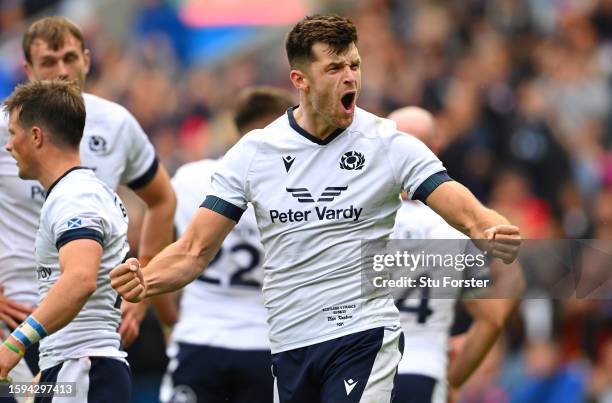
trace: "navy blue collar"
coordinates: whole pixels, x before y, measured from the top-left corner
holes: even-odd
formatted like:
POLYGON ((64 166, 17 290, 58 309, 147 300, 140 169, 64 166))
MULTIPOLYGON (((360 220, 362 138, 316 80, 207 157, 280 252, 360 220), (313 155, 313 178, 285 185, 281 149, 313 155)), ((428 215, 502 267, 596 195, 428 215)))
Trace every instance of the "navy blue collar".
POLYGON ((287 110, 287 114, 289 121, 290 126, 303 137, 312 142, 319 145, 327 145, 345 131, 345 129, 339 128, 334 131, 334 132, 324 139, 322 140, 314 136, 309 133, 299 125, 295 119, 293 112, 299 105, 291 107, 287 110))
POLYGON ((55 186, 65 177, 71 172, 80 169, 92 169, 90 168, 80 166, 76 166, 69 169, 64 173, 51 185, 47 191, 45 196, 45 200, 46 200, 55 186))

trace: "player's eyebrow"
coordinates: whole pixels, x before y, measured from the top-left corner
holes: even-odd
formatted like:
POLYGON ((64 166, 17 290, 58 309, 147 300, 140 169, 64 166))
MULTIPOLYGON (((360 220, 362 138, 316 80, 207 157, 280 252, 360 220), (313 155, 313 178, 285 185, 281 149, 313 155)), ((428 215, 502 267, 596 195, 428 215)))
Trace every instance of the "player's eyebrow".
POLYGON ((70 57, 78 56, 78 52, 75 50, 71 50, 67 51, 60 57, 65 58, 67 56, 72 56, 70 57))
POLYGON ((355 59, 349 60, 343 60, 333 61, 329 63, 328 64, 325 69, 327 70, 329 69, 341 67, 348 65, 352 66, 361 64, 361 59, 358 57, 353 58, 355 59))
POLYGON ((331 62, 327 65, 325 69, 328 70, 336 68, 340 68, 346 65, 347 63, 344 61, 334 61, 336 62, 331 62))

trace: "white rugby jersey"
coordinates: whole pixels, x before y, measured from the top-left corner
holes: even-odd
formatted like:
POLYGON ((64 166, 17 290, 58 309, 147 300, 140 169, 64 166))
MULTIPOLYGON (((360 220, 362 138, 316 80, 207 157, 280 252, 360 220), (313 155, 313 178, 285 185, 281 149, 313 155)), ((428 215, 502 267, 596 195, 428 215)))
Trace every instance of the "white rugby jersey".
MULTIPOLYGON (((439 380, 445 380, 447 370, 448 334, 454 318, 456 300, 461 292, 458 288, 443 291, 444 298, 432 296, 437 291, 432 289, 430 297, 425 299, 420 290, 416 290, 409 294, 408 298, 398 301, 401 322, 405 338, 404 354, 398 368, 399 374, 419 374, 429 376, 439 380)), ((464 243, 460 241, 455 244, 449 240, 468 240, 468 237, 448 224, 444 219, 427 206, 419 201, 404 201, 397 214, 396 221, 392 238, 399 239, 445 240, 431 246, 432 251, 440 250, 444 241, 442 252, 456 254, 463 252, 464 243)), ((455 278, 462 278, 463 274, 456 272, 431 270, 428 274, 433 278, 439 278, 451 274, 455 278)), ((477 270, 486 270, 486 268, 481 268, 477 270)))
MULTIPOLYGON (((5 286, 5 295, 17 302, 33 306, 38 303, 34 257, 34 240, 39 221, 39 214, 45 195, 43 187, 36 181, 24 181, 19 178, 16 162, 4 148, 8 138, 8 114, 0 113, 0 187, 0 234, 4 234, 0 238, 0 285, 5 286)), ((81 161, 83 165, 94 169, 96 176, 114 190, 120 182, 135 189, 146 185, 154 176, 158 167, 153 146, 132 115, 122 106, 90 94, 83 94, 87 113, 83 139, 80 148, 81 161)))
MULTIPOLYGON (((268 329, 261 288, 263 276, 262 266, 264 255, 253 210, 250 205, 240 221, 228 235, 216 257, 207 267, 197 280, 186 286, 181 297, 179 322, 175 325, 172 335, 172 341, 232 349, 257 350, 269 350, 268 329)), ((204 160, 183 165, 171 181, 177 196, 175 223, 179 236, 183 233, 203 199, 210 191, 212 174, 219 165, 219 160, 204 160)))
POLYGON ((427 147, 417 140, 397 131, 394 123, 357 108, 352 125, 344 130, 338 130, 322 142, 298 126, 292 110, 263 129, 249 132, 225 156, 218 171, 212 176, 213 190, 202 205, 237 221, 249 201, 253 206, 265 251, 264 270, 264 303, 268 311, 271 347, 273 353, 299 348, 375 327, 399 325, 398 313, 391 298, 361 298, 361 240, 387 240, 392 231, 396 212, 400 204, 398 195, 403 188, 413 197, 425 199, 437 185, 448 178, 442 164, 427 147))
POLYGON ((91 239, 100 243, 103 248, 103 252, 98 273, 97 288, 74 319, 65 327, 41 340, 40 345, 40 366, 41 370, 54 366, 65 360, 88 356, 125 357, 125 353, 119 350, 120 344, 120 336, 117 332, 121 317, 118 294, 110 285, 110 271, 124 260, 129 250, 127 239, 128 218, 120 199, 113 191, 96 177, 92 170, 77 167, 69 170, 49 188, 48 196, 41 210, 40 226, 36 234, 36 271, 41 301, 45 298, 50 289, 60 277, 59 251, 65 244, 78 239, 91 239))

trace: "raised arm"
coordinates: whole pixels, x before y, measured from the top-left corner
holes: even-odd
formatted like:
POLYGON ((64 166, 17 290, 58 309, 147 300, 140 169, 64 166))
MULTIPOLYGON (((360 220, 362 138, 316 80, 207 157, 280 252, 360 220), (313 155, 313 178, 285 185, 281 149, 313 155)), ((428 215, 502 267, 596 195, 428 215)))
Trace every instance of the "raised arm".
POLYGON ((192 282, 199 275, 214 256, 220 247, 224 239, 233 228, 236 222, 207 208, 199 208, 182 237, 167 247, 150 261, 141 271, 137 259, 130 259, 117 267, 111 272, 111 284, 123 298, 131 302, 138 302, 148 297, 177 290, 192 282))
POLYGON ((510 263, 516 259, 521 241, 519 228, 510 224, 508 220, 497 212, 482 205, 466 187, 455 181, 448 181, 439 185, 426 199, 426 204, 430 207, 451 225, 474 240, 490 240, 489 244, 485 245, 485 249, 494 256, 500 258, 506 263, 510 263))
POLYGON ((246 208, 248 200, 247 179, 251 163, 257 151, 257 131, 253 131, 245 136, 227 152, 217 170, 212 177, 212 192, 208 194, 203 204, 196 213, 180 239, 167 247, 150 261, 141 272, 137 259, 130 259, 117 267, 111 272, 111 285, 129 302, 138 302, 148 297, 177 290, 194 280, 216 254, 225 238, 235 225, 246 208))
POLYGON ((384 139, 388 144, 388 155, 391 167, 400 189, 407 192, 410 198, 424 202, 443 218, 451 225, 474 240, 489 240, 481 246, 494 256, 502 259, 507 263, 512 261, 516 258, 520 242, 520 233, 518 227, 510 224, 507 219, 496 212, 483 206, 467 188, 450 178, 441 162, 426 145, 414 137, 396 131, 384 139))

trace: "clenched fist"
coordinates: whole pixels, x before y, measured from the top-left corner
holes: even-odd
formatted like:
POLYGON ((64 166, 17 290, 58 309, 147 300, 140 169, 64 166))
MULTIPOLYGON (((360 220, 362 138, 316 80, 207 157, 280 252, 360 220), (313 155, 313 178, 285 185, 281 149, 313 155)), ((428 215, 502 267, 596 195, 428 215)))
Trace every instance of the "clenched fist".
POLYGON ((126 260, 126 262, 121 264, 112 270, 110 274, 111 282, 111 286, 121 295, 123 299, 133 303, 141 302, 145 298, 147 288, 141 269, 139 261, 135 258, 130 258, 126 260))
POLYGON ((520 230, 517 226, 511 225, 496 225, 486 230, 485 233, 486 238, 489 242, 489 253, 493 256, 501 259, 504 263, 509 264, 513 262, 517 258, 521 242, 520 230))

